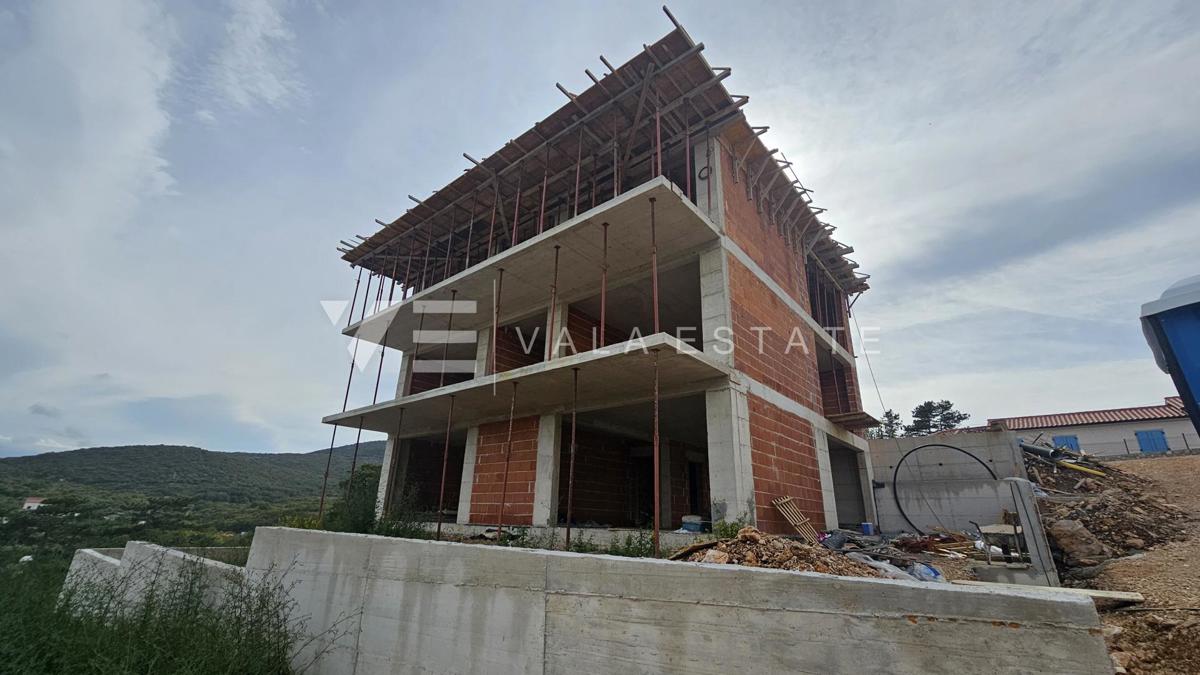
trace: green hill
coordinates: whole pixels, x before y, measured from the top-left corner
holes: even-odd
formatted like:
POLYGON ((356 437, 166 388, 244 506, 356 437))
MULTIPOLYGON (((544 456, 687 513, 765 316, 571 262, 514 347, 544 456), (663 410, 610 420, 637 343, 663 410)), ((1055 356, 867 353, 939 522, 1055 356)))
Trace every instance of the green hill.
MULTIPOLYGON (((209 502, 276 502, 294 499, 314 498, 319 495, 327 458, 327 450, 304 453, 278 453, 216 452, 188 446, 142 445, 134 446, 88 448, 30 456, 0 459, 0 478, 11 495, 13 489, 77 485, 113 492, 136 493, 159 497, 180 497, 209 502)), ((334 486, 348 474, 354 445, 335 447, 331 467, 330 484, 334 486)), ((371 441, 359 445, 358 464, 382 463, 384 441, 371 441)))

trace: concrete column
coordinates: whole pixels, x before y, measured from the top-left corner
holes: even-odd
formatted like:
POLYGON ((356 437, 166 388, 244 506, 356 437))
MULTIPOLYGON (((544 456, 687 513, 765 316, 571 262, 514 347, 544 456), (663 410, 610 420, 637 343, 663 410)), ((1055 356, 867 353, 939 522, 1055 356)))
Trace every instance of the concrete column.
POLYGON ((380 519, 384 514, 384 506, 398 496, 398 492, 404 487, 410 452, 410 441, 406 439, 397 439, 395 434, 389 434, 382 465, 375 509, 376 517, 380 519))
POLYGON ((401 362, 395 392, 396 398, 400 398, 407 395, 410 390, 412 370, 413 353, 407 352, 401 352, 401 362))
MULTIPOLYGON (((566 338, 559 342, 562 330, 566 325, 567 319, 568 303, 561 302, 556 305, 552 322, 548 314, 547 319, 547 330, 546 335, 551 349, 550 356, 551 360, 568 354, 569 345, 566 338)), ((575 345, 576 351, 587 351, 587 346, 575 345)))
POLYGON ((540 416, 537 446, 536 472, 532 518, 532 525, 553 526, 557 525, 558 490, 561 442, 561 417, 555 413, 540 416))
POLYGON ((838 519, 835 490, 829 451, 829 443, 828 436, 818 429, 814 428, 814 439, 821 489, 824 515, 826 528, 835 528, 838 524, 838 519))
POLYGON ((706 417, 707 429, 709 482, 713 521, 742 521, 756 525, 750 443, 749 416, 746 393, 731 386, 706 392, 706 417))
POLYGON ((491 338, 491 326, 487 328, 479 329, 477 335, 477 341, 476 360, 474 374, 474 378, 480 378, 487 375, 490 360, 491 338))
POLYGON ((470 522, 471 503, 477 451, 479 431, 478 425, 468 428, 465 444, 465 450, 463 462, 457 518, 458 524, 466 524, 470 522))
POLYGON ((707 215, 720 231, 724 232, 724 201, 721 176, 722 172, 720 148, 715 137, 706 144, 702 140, 693 147, 694 187, 698 208, 707 215))
POLYGON ((701 324, 700 329, 702 348, 706 355, 727 366, 733 366, 732 318, 729 294, 728 269, 724 251, 719 245, 699 255, 699 264, 701 304, 701 324))

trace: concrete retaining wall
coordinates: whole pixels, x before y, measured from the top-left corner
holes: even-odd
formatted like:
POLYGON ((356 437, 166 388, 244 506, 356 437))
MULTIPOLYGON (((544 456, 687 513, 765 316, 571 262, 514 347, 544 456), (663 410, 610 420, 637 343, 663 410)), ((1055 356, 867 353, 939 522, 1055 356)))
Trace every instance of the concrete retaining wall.
POLYGON ((783 672, 1013 673, 1020 672, 1095 673, 1111 671, 1092 601, 1043 590, 995 590, 734 567, 411 540, 274 528, 258 528, 246 570, 288 569, 293 595, 316 640, 312 648, 329 648, 316 667, 320 673, 478 673, 783 672))

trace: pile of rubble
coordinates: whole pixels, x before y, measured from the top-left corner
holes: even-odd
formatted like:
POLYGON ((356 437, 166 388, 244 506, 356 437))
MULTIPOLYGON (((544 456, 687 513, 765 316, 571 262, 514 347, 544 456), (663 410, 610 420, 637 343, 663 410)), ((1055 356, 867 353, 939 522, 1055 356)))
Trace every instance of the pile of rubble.
POLYGON ((1187 518, 1182 510, 1154 494, 1153 483, 1112 466, 1091 464, 1104 475, 1086 474, 1026 455, 1029 478, 1045 493, 1039 496, 1039 509, 1044 526, 1057 551, 1060 571, 1069 573, 1070 569, 1093 567, 1108 559, 1181 538, 1184 534, 1183 524, 1187 518))
POLYGON ((675 553, 670 559, 698 562, 741 565, 801 571, 809 571, 842 576, 879 577, 884 575, 870 566, 822 546, 809 544, 784 537, 764 533, 753 527, 743 527, 734 538, 700 543, 686 547, 675 553))

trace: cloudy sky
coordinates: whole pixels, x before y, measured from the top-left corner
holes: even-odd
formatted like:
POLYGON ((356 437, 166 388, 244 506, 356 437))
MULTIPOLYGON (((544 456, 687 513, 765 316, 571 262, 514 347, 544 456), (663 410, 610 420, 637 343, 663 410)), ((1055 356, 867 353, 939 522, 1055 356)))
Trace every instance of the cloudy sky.
MULTIPOLYGON (((0 456, 115 443, 184 443, 225 450, 309 451, 329 442, 319 416, 339 408, 348 356, 320 301, 348 298, 354 278, 333 247, 408 209, 407 194, 428 194, 467 167, 460 154, 487 155, 562 103, 555 81, 579 91, 602 54, 619 63, 672 28, 655 3, 329 3, 277 0, 212 3, 120 1, 86 3, 41 1, 6 3, 0 13, 0 456)), ((872 362, 886 406, 905 411, 925 398, 950 398, 980 421, 991 416, 1152 403, 1173 392, 1168 378, 1155 370, 1138 328, 1138 307, 1172 282, 1200 270, 1200 5, 1193 3, 787 3, 688 2, 673 7, 714 65, 734 67, 730 90, 751 95, 748 118, 772 126, 768 143, 783 150, 873 281, 855 309, 860 325, 879 329, 872 362)), ((351 403, 369 400, 369 390, 356 388, 351 403)))

